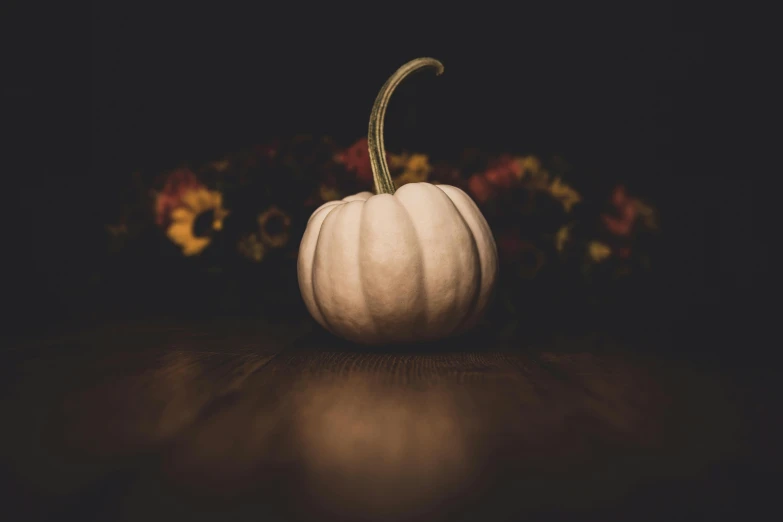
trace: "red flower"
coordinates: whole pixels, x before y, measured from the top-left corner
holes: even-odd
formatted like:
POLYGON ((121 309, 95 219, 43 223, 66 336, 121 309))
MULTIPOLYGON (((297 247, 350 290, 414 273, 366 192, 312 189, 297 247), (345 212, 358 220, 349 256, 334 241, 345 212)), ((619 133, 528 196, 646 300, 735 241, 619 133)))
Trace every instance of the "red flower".
POLYGON ((601 218, 605 226, 612 234, 620 236, 628 236, 631 232, 637 216, 637 211, 636 200, 628 196, 624 185, 617 185, 613 191, 611 198, 611 202, 615 209, 618 217, 607 214, 601 214, 601 218))
POLYGON ((474 174, 468 179, 468 190, 477 202, 481 203, 485 203, 494 196, 495 191, 493 187, 486 178, 484 175, 474 174))
POLYGON ((350 147, 339 153, 337 157, 337 161, 343 164, 348 171, 355 173, 358 179, 363 182, 368 182, 372 180, 372 171, 369 153, 367 138, 361 138, 350 147))
POLYGON ((167 177, 163 188, 157 195, 155 205, 155 215, 156 223, 160 226, 167 227, 172 210, 181 205, 181 197, 188 189, 193 189, 204 188, 192 171, 186 168, 180 168, 170 173, 167 177))
POLYGON ((489 183, 497 187, 504 188, 508 188, 512 187, 514 182, 522 176, 521 164, 509 155, 504 155, 491 163, 484 175, 489 183))
MULTIPOLYGON (((372 182, 373 176, 369 153, 368 138, 364 137, 356 141, 353 145, 337 154, 335 158, 337 162, 343 164, 348 172, 355 173, 358 180, 364 183, 372 182)), ((390 155, 387 151, 386 156, 386 161, 390 162, 390 155)))

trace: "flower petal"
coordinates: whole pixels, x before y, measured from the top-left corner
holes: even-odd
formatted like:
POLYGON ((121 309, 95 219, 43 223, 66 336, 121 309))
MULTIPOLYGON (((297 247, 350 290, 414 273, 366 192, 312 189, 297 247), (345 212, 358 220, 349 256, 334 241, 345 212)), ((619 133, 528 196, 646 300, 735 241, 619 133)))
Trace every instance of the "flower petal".
POLYGON ((175 244, 183 246, 194 238, 192 224, 180 222, 181 223, 174 223, 167 229, 166 234, 175 244))
POLYGON ((183 252, 186 256, 190 256, 195 255, 201 252, 208 246, 210 242, 210 238, 194 238, 187 243, 187 244, 183 246, 183 252))
POLYGON ((190 209, 194 214, 198 214, 202 210, 200 206, 200 189, 191 189, 186 191, 182 194, 181 199, 182 203, 190 209))
POLYGON ((195 219, 196 215, 195 213, 188 209, 183 207, 179 207, 172 210, 170 216, 171 220, 175 223, 188 223, 192 224, 195 219))
POLYGON ((211 191, 210 194, 209 203, 212 208, 218 209, 222 207, 222 193, 218 191, 211 191))
POLYGON ((213 200, 213 193, 205 189, 198 190, 199 204, 199 211, 203 211, 214 207, 213 200))

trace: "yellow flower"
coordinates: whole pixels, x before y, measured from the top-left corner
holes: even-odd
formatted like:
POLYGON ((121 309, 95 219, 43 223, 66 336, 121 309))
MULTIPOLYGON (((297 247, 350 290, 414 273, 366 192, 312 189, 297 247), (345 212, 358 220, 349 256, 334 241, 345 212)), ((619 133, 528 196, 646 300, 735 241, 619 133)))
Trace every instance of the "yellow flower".
POLYGON ((250 234, 241 239, 238 244, 238 249, 241 254, 251 260, 258 262, 262 261, 266 250, 264 244, 261 242, 256 234, 250 234))
MULTIPOLYGON (((394 180, 397 187, 410 183, 422 182, 427 181, 432 168, 429 163, 428 156, 423 154, 414 154, 406 157, 403 173, 396 177, 394 180)), ((394 160, 398 163, 400 159, 394 160)))
POLYGON ((394 183, 397 189, 406 184, 418 182, 421 181, 412 172, 407 171, 402 174, 394 178, 394 183))
POLYGON ((182 204, 171 212, 171 223, 166 232, 170 240, 182 248, 184 255, 189 256, 198 254, 210 244, 212 234, 222 229, 224 219, 229 213, 222 205, 222 193, 215 191, 210 191, 204 188, 195 188, 186 190, 181 199, 182 204))
POLYGON ((262 242, 271 247, 276 248, 284 246, 288 242, 289 236, 289 230, 291 223, 290 217, 274 205, 258 216, 259 231, 260 237, 262 242))
POLYGON ((404 168, 408 162, 409 155, 405 154, 393 154, 389 153, 388 158, 388 165, 390 170, 399 170, 404 168))
POLYGON ((319 188, 319 195, 321 199, 325 202, 331 201, 335 200, 340 199, 340 193, 335 187, 331 187, 325 184, 321 184, 319 188))
POLYGON ((531 188, 539 190, 547 190, 549 181, 549 172, 542 168, 541 160, 534 156, 524 156, 514 158, 515 166, 515 172, 518 178, 525 181, 531 188))
POLYGON ((407 162, 405 168, 405 173, 412 179, 418 180, 420 182, 426 181, 432 169, 429 163, 428 156, 423 154, 413 154, 407 162))
POLYGON ((595 241, 591 241, 588 246, 588 253, 591 258, 596 262, 600 262, 608 258, 611 254, 611 250, 609 246, 601 242, 595 241))
POLYGON ((566 243, 570 240, 570 233, 574 223, 562 226, 557 232, 555 236, 555 244, 557 252, 562 252, 564 248, 566 243))
POLYGON ((562 183, 559 177, 554 179, 548 190, 552 196, 563 204, 566 212, 570 212, 574 204, 581 201, 581 196, 572 188, 566 184, 562 183))
POLYGON ((541 171, 541 162, 536 156, 525 156, 523 157, 518 157, 514 160, 517 165, 516 171, 519 179, 523 179, 527 174, 534 176, 538 175, 541 171))

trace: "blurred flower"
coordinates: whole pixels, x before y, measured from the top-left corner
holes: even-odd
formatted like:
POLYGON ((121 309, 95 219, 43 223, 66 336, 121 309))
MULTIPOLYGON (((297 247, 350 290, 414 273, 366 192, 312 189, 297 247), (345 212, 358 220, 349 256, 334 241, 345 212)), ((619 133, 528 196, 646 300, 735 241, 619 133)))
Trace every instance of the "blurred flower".
POLYGON ((241 238, 238 244, 238 250, 241 255, 255 262, 259 262, 263 260, 265 252, 265 247, 256 234, 254 233, 241 238))
POLYGON ((608 231, 617 236, 626 236, 630 235, 638 213, 637 205, 635 199, 628 196, 624 185, 619 185, 614 188, 611 198, 611 204, 615 209, 617 216, 606 214, 601 214, 601 219, 608 231))
POLYGON ((629 247, 621 247, 616 250, 618 257, 625 259, 629 258, 631 254, 631 248, 629 247))
POLYGON ((563 226, 556 232, 555 237, 555 247, 558 252, 562 252, 564 249, 566 244, 570 239, 571 228, 575 225, 572 223, 563 226))
POLYGON ((166 227, 170 224, 172 211, 181 205, 183 194, 188 191, 193 190, 203 189, 203 186, 192 171, 186 168, 182 168, 174 171, 168 175, 161 191, 156 194, 155 201, 155 216, 156 222, 159 226, 166 227))
POLYGON ((549 191, 549 172, 542 168, 541 160, 534 156, 515 157, 516 167, 519 179, 528 187, 537 190, 549 191))
POLYGON ((397 154, 387 153, 388 161, 388 166, 391 171, 402 170, 405 168, 410 156, 407 154, 397 154))
POLYGON ((574 204, 578 203, 581 199, 581 196, 571 187, 561 181, 559 177, 556 177, 549 187, 550 194, 556 199, 562 203, 566 212, 570 212, 574 204))
POLYGON ((214 232, 222 230, 223 220, 229 212, 222 207, 222 193, 215 191, 210 191, 203 187, 189 189, 184 192, 180 199, 180 205, 171 212, 170 219, 171 223, 166 232, 167 236, 182 249, 184 255, 189 256, 198 254, 210 244, 214 232))
POLYGON ((413 179, 417 180, 419 183, 427 180, 432 170, 428 156, 423 154, 412 154, 408 160, 405 167, 405 174, 407 174, 413 179))
POLYGON ((272 206, 258 216, 258 220, 260 237, 262 242, 271 247, 276 248, 284 246, 288 241, 291 222, 290 217, 276 206, 272 206))
POLYGON ((340 199, 341 195, 339 191, 336 187, 323 183, 319 187, 319 196, 322 201, 326 202, 340 199))
POLYGON ((393 182, 396 189, 398 189, 403 186, 409 183, 414 183, 418 180, 413 179, 411 175, 407 173, 404 173, 400 175, 393 178, 393 182))
POLYGON ((610 256, 612 251, 610 247, 605 244, 601 242, 595 241, 591 241, 588 245, 588 254, 592 260, 596 262, 600 262, 604 260, 610 256))
POLYGON ((542 170, 526 178, 526 182, 531 189, 542 191, 548 191, 550 186, 549 181, 549 174, 546 170, 542 170))
POLYGON ((484 176, 479 174, 473 174, 468 181, 468 190, 475 200, 479 203, 485 203, 494 196, 494 189, 484 176))
POLYGON ((402 174, 394 179, 396 185, 399 187, 405 184, 410 183, 422 182, 427 181, 432 170, 429 160, 427 155, 421 154, 413 154, 407 158, 404 164, 404 169, 402 174))
POLYGON ((511 188, 514 182, 522 177, 523 171, 523 166, 521 162, 516 160, 509 155, 504 155, 491 163, 488 169, 485 171, 484 176, 491 185, 502 188, 511 188))
POLYGON ((519 180, 527 176, 531 176, 538 175, 541 171, 541 162, 536 156, 525 156, 523 157, 516 157, 514 160, 517 165, 516 169, 517 169, 519 180))
POLYGON ((366 137, 360 139, 350 147, 337 154, 336 159, 337 162, 343 164, 348 171, 355 173, 358 179, 363 182, 371 182, 373 178, 368 146, 368 140, 366 137))

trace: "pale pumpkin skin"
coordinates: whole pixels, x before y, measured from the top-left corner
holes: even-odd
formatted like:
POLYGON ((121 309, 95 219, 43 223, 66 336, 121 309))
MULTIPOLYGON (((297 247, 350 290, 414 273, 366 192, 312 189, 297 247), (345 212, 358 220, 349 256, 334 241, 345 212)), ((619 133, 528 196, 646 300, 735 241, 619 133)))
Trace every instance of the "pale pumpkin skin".
POLYGON ((458 187, 412 182, 403 186, 392 195, 364 192, 322 205, 310 218, 300 246, 298 273, 301 292, 309 312, 322 326, 336 335, 355 342, 367 344, 405 342, 440 338, 470 328, 481 317, 491 297, 497 274, 497 248, 488 224, 473 200, 458 187))
POLYGON ((303 299, 311 315, 325 328, 337 336, 362 344, 399 343, 432 340, 467 330, 479 320, 490 301, 498 271, 496 243, 484 216, 470 197, 458 187, 425 183, 409 183, 395 190, 385 159, 382 128, 387 103, 394 88, 411 72, 424 67, 434 67, 440 75, 444 66, 433 58, 419 58, 404 65, 383 85, 371 113, 368 141, 376 195, 364 192, 323 204, 310 217, 300 245, 298 260, 298 280, 303 299))

